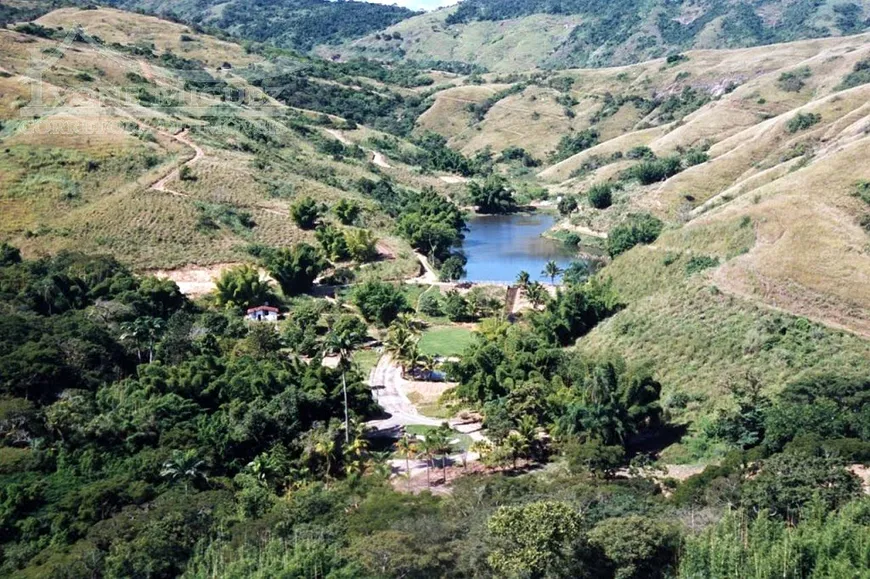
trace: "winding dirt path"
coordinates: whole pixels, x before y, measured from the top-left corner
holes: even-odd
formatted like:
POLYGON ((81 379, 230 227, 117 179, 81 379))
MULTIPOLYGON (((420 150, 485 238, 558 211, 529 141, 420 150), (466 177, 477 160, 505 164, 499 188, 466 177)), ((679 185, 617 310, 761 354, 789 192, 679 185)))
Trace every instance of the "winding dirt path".
POLYGON ((171 194, 180 197, 189 197, 189 195, 169 189, 167 185, 170 181, 178 179, 180 176, 181 167, 186 166, 191 166, 205 157, 204 150, 188 138, 189 130, 185 129, 178 134, 171 134, 161 131, 160 133, 181 143, 193 149, 195 154, 194 157, 185 162, 151 185, 150 189, 171 194))

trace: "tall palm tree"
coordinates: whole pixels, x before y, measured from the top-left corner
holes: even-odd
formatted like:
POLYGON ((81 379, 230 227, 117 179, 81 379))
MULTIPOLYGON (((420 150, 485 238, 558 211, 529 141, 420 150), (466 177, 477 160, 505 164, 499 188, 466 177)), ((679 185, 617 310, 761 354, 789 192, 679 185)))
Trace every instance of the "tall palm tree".
POLYGON ((185 492, 188 490, 190 482, 194 481, 200 478, 205 478, 202 468, 206 462, 199 459, 195 449, 190 449, 186 451, 173 451, 172 457, 163 464, 160 474, 162 477, 167 478, 174 482, 179 481, 184 481, 185 492))
POLYGON ((565 271, 553 260, 549 260, 546 264, 542 272, 541 273, 551 279, 551 284, 555 284, 555 278, 561 276, 565 271))
POLYGON ((431 487, 431 465, 434 457, 437 452, 436 450, 436 446, 432 440, 430 440, 429 436, 425 436, 419 443, 418 447, 419 449, 419 454, 422 454, 426 459, 427 487, 431 487))
POLYGON ((406 475, 408 483, 408 489, 410 492, 411 484, 410 460, 418 455, 418 447, 416 439, 408 434, 404 434, 397 442, 397 449, 400 455, 404 457, 406 461, 406 475))
POLYGON ((432 445, 432 449, 435 455, 440 455, 443 479, 445 485, 447 481, 446 469, 447 465, 447 459, 453 448, 453 444, 451 440, 452 432, 448 427, 443 426, 436 429, 429 430, 426 436, 426 440, 432 445))
POLYGON ((155 347, 157 341, 164 331, 166 324, 163 319, 155 317, 141 317, 129 322, 125 322, 121 324, 121 328, 124 333, 119 337, 123 341, 132 341, 135 345, 138 359, 140 364, 142 363, 142 347, 143 343, 147 345, 149 363, 153 363, 155 347))
POLYGON ((344 414, 345 442, 347 445, 350 441, 350 435, 349 412, 346 375, 351 363, 353 352, 358 346, 364 342, 366 336, 360 331, 353 330, 347 331, 336 331, 331 328, 328 334, 324 347, 325 352, 339 357, 339 362, 338 367, 341 373, 344 403, 344 414))

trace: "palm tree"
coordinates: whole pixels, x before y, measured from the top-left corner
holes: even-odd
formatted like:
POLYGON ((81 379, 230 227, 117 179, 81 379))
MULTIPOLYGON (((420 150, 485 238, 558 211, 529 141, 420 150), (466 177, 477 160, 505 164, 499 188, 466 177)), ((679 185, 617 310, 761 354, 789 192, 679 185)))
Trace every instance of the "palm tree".
POLYGON ((391 470, 389 461, 392 453, 387 449, 386 451, 373 451, 369 453, 371 459, 371 463, 374 473, 385 478, 389 477, 391 470))
POLYGON ((350 440, 349 410, 346 377, 352 358, 353 351, 365 340, 365 333, 345 324, 342 332, 334 328, 330 328, 324 347, 325 352, 339 357, 338 367, 341 373, 344 403, 345 444, 349 444, 350 440))
POLYGON ((525 270, 519 272, 516 279, 518 285, 523 289, 527 288, 530 282, 530 274, 525 270))
POLYGON ((493 452, 493 445, 490 441, 486 440, 478 440, 473 442, 469 448, 469 452, 477 453, 482 462, 489 455, 493 452))
POLYGON ((411 313, 404 312, 399 314, 392 324, 394 326, 403 327, 415 335, 420 335, 425 328, 425 322, 417 318, 411 313))
POLYGON ((441 455, 441 464, 444 484, 447 484, 446 466, 447 468, 447 459, 453 448, 453 444, 451 440, 452 432, 448 426, 443 426, 436 429, 432 429, 427 432, 426 439, 432 446, 432 449, 435 455, 441 455))
POLYGON ((353 472, 362 473, 365 469, 364 457, 369 447, 368 441, 365 437, 365 424, 355 421, 352 426, 353 434, 352 441, 344 447, 343 451, 345 462, 345 469, 348 473, 353 472))
POLYGON ((413 367, 419 357, 419 351, 417 347, 419 339, 417 335, 413 329, 404 323, 399 322, 391 325, 384 343, 384 350, 393 357, 393 359, 401 365, 403 375, 409 370, 413 370, 413 367))
POLYGON ((195 449, 190 449, 186 451, 173 451, 172 457, 164 463, 160 473, 162 477, 167 478, 174 482, 179 481, 184 481, 185 489, 185 493, 188 489, 189 483, 200 478, 206 478, 202 471, 202 466, 206 463, 199 459, 195 449))
POLYGON ((537 281, 530 284, 526 289, 526 296, 533 305, 536 308, 545 303, 548 295, 545 287, 537 281))
POLYGON ((397 442, 397 449, 400 455, 404 457, 406 461, 406 474, 408 481, 408 488, 410 492, 411 481, 410 460, 418 455, 418 451, 417 442, 415 438, 405 433, 397 442))
POLYGON ((329 478, 332 465, 332 458, 336 449, 336 443, 333 429, 325 426, 321 426, 314 429, 309 432, 309 443, 308 452, 322 456, 326 463, 325 477, 329 478))
POLYGON ((418 446, 420 454, 424 455, 426 459, 427 487, 431 487, 431 475, 430 473, 432 460, 437 451, 434 443, 427 434, 420 442, 418 446))
POLYGON ((541 273, 551 279, 551 284, 555 284, 555 278, 561 276, 565 271, 553 260, 551 260, 546 263, 544 270, 541 273))
POLYGON ((419 358, 418 363, 421 374, 425 377, 424 380, 431 380, 436 368, 435 357, 426 355, 421 355, 419 358))
POLYGON ((143 341, 147 346, 149 357, 148 362, 153 363, 155 346, 156 342, 165 329, 166 324, 163 319, 155 317, 141 317, 131 322, 125 322, 121 324, 121 328, 124 333, 119 337, 123 341, 132 341, 135 345, 138 359, 140 364, 142 363, 142 352, 141 352, 143 341))
POLYGON ((505 439, 503 444, 510 454, 513 462, 513 470, 517 470, 517 465, 518 459, 526 454, 529 448, 528 441, 518 431, 511 431, 505 439))
POLYGON ((525 441, 526 441, 530 455, 535 455, 539 441, 538 436, 539 430, 537 422, 534 416, 526 414, 520 418, 516 431, 525 441))

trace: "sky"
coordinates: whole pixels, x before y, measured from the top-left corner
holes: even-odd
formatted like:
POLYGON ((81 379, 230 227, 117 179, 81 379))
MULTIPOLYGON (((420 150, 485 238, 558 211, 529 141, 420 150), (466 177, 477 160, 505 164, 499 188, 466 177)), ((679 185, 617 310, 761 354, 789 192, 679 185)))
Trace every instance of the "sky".
POLYGON ((368 0, 366 1, 384 4, 394 4, 416 10, 431 10, 445 6, 456 4, 459 0, 368 0))

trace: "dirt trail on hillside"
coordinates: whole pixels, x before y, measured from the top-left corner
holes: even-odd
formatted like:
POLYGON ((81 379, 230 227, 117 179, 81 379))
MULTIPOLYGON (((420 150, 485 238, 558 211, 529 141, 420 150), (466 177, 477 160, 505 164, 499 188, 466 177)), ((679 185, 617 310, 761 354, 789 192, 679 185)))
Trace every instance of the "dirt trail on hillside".
POLYGON ((172 134, 161 132, 164 135, 186 145, 194 150, 194 157, 174 169, 158 181, 151 185, 152 190, 169 193, 176 196, 183 197, 189 197, 189 195, 172 190, 167 187, 167 183, 173 180, 178 179, 180 175, 181 167, 186 166, 190 167, 205 157, 205 153, 201 148, 188 138, 189 130, 185 129, 179 133, 172 135, 172 134))
POLYGON ((383 154, 377 151, 372 151, 373 155, 372 162, 376 165, 382 168, 386 168, 388 169, 392 167, 387 163, 386 158, 383 154))
MULTIPOLYGON (((370 150, 372 157, 371 162, 382 168, 389 169, 393 167, 388 163, 385 155, 378 151, 374 150, 370 150)), ((354 143, 345 136, 341 131, 334 129, 325 129, 323 130, 344 145, 354 145, 354 143)))

